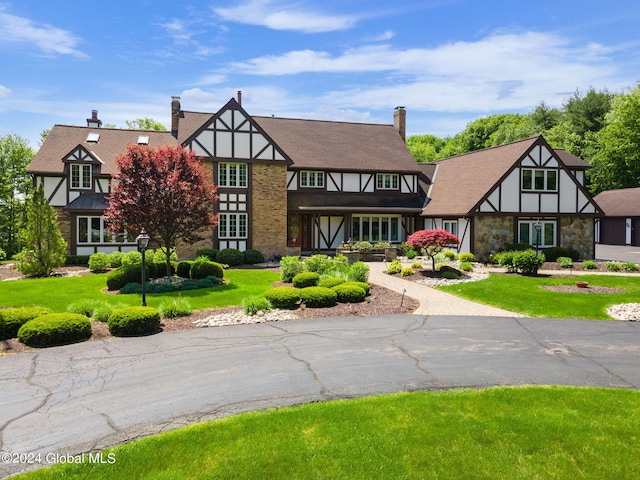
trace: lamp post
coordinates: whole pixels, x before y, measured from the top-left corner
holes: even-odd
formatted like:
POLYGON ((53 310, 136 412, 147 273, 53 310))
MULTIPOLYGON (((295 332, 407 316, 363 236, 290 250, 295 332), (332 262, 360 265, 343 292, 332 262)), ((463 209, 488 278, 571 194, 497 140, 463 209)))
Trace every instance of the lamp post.
POLYGON ((138 248, 142 255, 142 262, 141 266, 142 270, 141 275, 142 285, 142 301, 141 305, 146 307, 146 272, 145 257, 145 253, 147 249, 150 238, 146 233, 144 227, 137 237, 136 236, 136 241, 138 248))
POLYGON ((542 224, 539 218, 535 223, 534 225, 536 233, 536 253, 539 253, 540 238, 542 229, 542 224))

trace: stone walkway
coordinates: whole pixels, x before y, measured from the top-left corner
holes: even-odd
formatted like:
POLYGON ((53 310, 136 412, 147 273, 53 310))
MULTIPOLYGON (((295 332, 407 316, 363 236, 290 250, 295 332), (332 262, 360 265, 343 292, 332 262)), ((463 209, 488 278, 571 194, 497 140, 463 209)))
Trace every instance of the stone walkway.
POLYGON ((419 301, 420 305, 414 314, 419 315, 497 316, 502 317, 524 317, 521 314, 470 301, 432 288, 386 274, 386 262, 369 262, 370 272, 369 281, 399 293, 404 291, 406 295, 419 301))

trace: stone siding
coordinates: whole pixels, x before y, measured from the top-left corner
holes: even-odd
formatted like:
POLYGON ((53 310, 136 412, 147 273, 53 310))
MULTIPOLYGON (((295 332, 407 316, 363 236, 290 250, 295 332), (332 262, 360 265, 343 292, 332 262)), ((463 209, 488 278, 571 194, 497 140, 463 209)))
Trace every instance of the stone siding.
POLYGON ((510 216, 504 217, 479 216, 474 219, 475 232, 474 237, 473 251, 478 261, 487 262, 491 254, 504 249, 505 245, 514 243, 513 233, 514 217, 510 216))
POLYGON ((63 207, 53 207, 54 210, 57 216, 57 223, 63 238, 67 244, 67 254, 71 254, 71 218, 69 213, 61 208, 63 207))
POLYGON ((274 254, 285 255, 287 242, 287 165, 261 164, 252 164, 251 191, 251 220, 250 231, 252 248, 260 251, 267 257, 274 254))
POLYGON ((571 248, 580 252, 582 259, 587 260, 594 259, 595 255, 594 234, 594 220, 590 218, 562 217, 560 220, 560 246, 571 248))

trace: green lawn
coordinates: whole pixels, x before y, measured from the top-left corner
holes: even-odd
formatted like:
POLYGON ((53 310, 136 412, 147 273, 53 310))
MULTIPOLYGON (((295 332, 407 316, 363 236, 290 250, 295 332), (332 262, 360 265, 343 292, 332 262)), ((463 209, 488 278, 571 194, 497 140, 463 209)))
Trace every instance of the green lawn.
MULTIPOLYGON (((141 294, 121 295, 109 294, 102 292, 106 287, 106 274, 92 274, 85 276, 20 280, 0 282, 0 306, 36 306, 47 307, 56 312, 64 312, 69 304, 82 300, 102 300, 114 305, 141 305, 141 294)), ((240 305, 244 297, 261 294, 280 278, 279 274, 268 270, 225 270, 224 274, 227 284, 221 287, 164 294, 147 294, 147 304, 155 308, 165 299, 172 296, 179 296, 188 300, 193 310, 240 305)))
POLYGON ((271 479, 368 479, 372 478, 481 479, 640 479, 640 392, 628 390, 558 387, 523 387, 393 394, 384 396, 310 404, 295 407, 248 413, 194 425, 137 441, 111 450, 114 464, 61 465, 16 477, 20 479, 88 478, 95 479, 271 479))
POLYGON ((611 319, 606 313, 607 307, 615 304, 640 302, 640 276, 584 275, 559 278, 493 274, 485 280, 441 287, 439 289, 477 302, 534 317, 596 319, 611 319), (591 293, 587 294, 554 292, 539 288, 546 285, 574 285, 578 280, 586 281, 592 286, 600 286, 624 289, 627 293, 611 294, 603 294, 591 293))

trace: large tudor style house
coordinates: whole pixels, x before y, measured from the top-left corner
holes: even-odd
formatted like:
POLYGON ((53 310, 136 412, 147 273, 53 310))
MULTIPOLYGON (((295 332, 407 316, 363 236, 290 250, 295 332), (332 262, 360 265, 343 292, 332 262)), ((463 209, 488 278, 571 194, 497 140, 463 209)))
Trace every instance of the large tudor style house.
POLYGON ((152 146, 181 144, 195 152, 211 173, 211 179, 218 187, 219 201, 211 207, 219 216, 219 225, 198 245, 178 245, 178 255, 191 258, 199 248, 257 249, 267 256, 332 251, 347 240, 399 244, 418 228, 442 228, 460 236, 459 251, 472 251, 481 259, 511 243, 539 243, 541 248, 558 245, 576 248, 586 259, 594 256, 594 219, 602 214, 583 186, 586 163, 564 150, 553 150, 541 136, 428 164, 418 164, 405 146, 405 107, 396 107, 393 125, 352 123, 250 116, 241 105, 239 95, 215 113, 182 111, 179 97, 172 97, 172 132, 145 131, 103 128, 95 110, 85 127, 55 125, 28 168, 36 184, 43 184, 50 203, 57 210, 60 227, 72 254, 85 255, 100 251, 135 250, 134 233, 118 234, 106 231, 101 214, 107 206, 111 175, 115 174, 115 159, 132 143, 152 146), (536 222, 543 227, 539 240, 536 236, 536 222))

